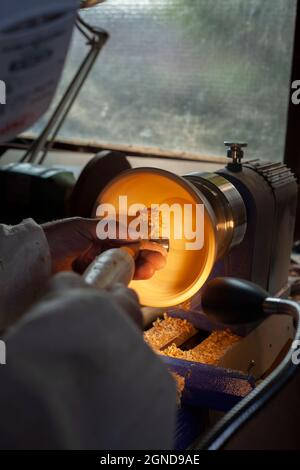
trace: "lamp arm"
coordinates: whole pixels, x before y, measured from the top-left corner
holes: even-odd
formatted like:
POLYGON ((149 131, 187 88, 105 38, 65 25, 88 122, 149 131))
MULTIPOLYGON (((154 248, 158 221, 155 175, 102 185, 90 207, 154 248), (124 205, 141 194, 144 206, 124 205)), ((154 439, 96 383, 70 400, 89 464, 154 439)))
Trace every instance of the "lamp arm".
POLYGON ((78 13, 76 21, 76 27, 87 40, 87 45, 89 46, 89 50, 86 56, 80 65, 64 94, 57 105, 43 130, 23 156, 21 162, 27 161, 32 163, 36 161, 41 151, 44 151, 38 163, 41 164, 44 160, 54 141, 56 136, 66 119, 81 89, 88 77, 99 54, 109 37, 108 33, 102 29, 93 27, 83 20, 78 13), (52 133, 50 138, 51 131, 52 133))

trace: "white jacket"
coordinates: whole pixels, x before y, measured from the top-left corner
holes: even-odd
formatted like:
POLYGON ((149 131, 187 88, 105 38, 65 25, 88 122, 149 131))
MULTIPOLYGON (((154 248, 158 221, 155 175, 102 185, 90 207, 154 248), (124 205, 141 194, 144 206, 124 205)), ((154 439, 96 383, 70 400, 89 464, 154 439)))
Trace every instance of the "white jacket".
POLYGON ((24 314, 21 320, 15 322, 3 338, 6 343, 6 365, 0 365, 0 449, 167 449, 172 448, 176 405, 175 385, 165 366, 143 341, 141 334, 133 322, 114 301, 113 297, 107 292, 89 288, 77 278, 71 287, 66 286, 58 293, 39 296, 50 273, 50 258, 48 245, 42 229, 31 220, 27 220, 16 227, 0 226, 0 318, 2 328, 12 324, 20 316, 24 314))
POLYGON ((21 315, 25 312, 39 294, 50 274, 51 270, 51 259, 48 244, 43 229, 31 219, 27 219, 17 226, 0 225, 0 330, 9 326, 21 315))

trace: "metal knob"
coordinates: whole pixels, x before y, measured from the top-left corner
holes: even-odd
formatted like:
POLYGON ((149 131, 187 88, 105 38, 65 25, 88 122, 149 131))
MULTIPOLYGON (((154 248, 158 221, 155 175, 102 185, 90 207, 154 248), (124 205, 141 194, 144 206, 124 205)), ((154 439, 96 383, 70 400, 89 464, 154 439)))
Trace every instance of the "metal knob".
POLYGON ((227 153, 227 157, 231 159, 232 160, 229 164, 228 162, 227 168, 232 171, 241 171, 242 168, 241 161, 244 155, 244 151, 242 149, 246 147, 247 147, 248 143, 243 143, 231 142, 225 141, 224 144, 227 148, 228 146, 227 153))
POLYGON ((237 324, 250 323, 256 321, 263 320, 268 315, 264 310, 264 302, 270 296, 267 292, 259 286, 249 281, 241 279, 228 277, 219 277, 207 282, 203 291, 201 302, 203 310, 212 320, 227 324, 237 324))

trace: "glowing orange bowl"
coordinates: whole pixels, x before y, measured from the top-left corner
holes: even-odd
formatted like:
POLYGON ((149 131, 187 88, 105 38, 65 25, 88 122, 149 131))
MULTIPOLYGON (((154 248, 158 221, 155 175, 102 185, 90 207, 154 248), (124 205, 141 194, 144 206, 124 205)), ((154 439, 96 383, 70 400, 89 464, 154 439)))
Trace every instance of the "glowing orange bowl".
MULTIPOLYGON (((96 215, 99 204, 108 203, 113 205, 118 209, 119 205, 119 196, 127 196, 127 206, 138 203, 142 204, 148 208, 155 204, 178 204, 183 212, 171 213, 170 222, 169 251, 166 266, 161 270, 156 272, 150 280, 132 281, 130 285, 137 293, 142 305, 147 306, 164 308, 182 304, 196 294, 207 279, 215 262, 217 249, 215 227, 204 196, 186 180, 164 170, 149 168, 140 168, 124 172, 111 181, 99 195, 95 204, 92 216, 96 215), (203 246, 199 249, 187 249, 188 244, 193 242, 182 233, 182 237, 178 238, 176 231, 183 220, 184 208, 185 203, 191 205, 190 219, 191 228, 196 229, 196 204, 204 204, 203 226, 204 231, 203 246)), ((160 227, 161 232, 164 227, 160 227)))

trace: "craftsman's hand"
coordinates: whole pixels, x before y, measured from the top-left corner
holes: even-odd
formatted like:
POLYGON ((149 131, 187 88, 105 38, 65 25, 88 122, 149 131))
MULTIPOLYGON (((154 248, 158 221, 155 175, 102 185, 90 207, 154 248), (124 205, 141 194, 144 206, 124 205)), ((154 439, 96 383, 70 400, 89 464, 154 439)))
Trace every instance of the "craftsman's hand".
MULTIPOLYGON (((52 260, 52 269, 53 273, 73 270, 82 273, 98 254, 110 248, 120 246, 121 241, 115 240, 99 240, 96 233, 97 223, 100 221, 96 219, 84 219, 76 217, 53 222, 47 223, 42 226, 46 235, 50 249, 52 260)), ((158 270, 165 266, 165 257, 166 253, 162 248, 153 243, 149 242, 146 250, 141 250, 136 261, 135 279, 148 279, 158 270)))

